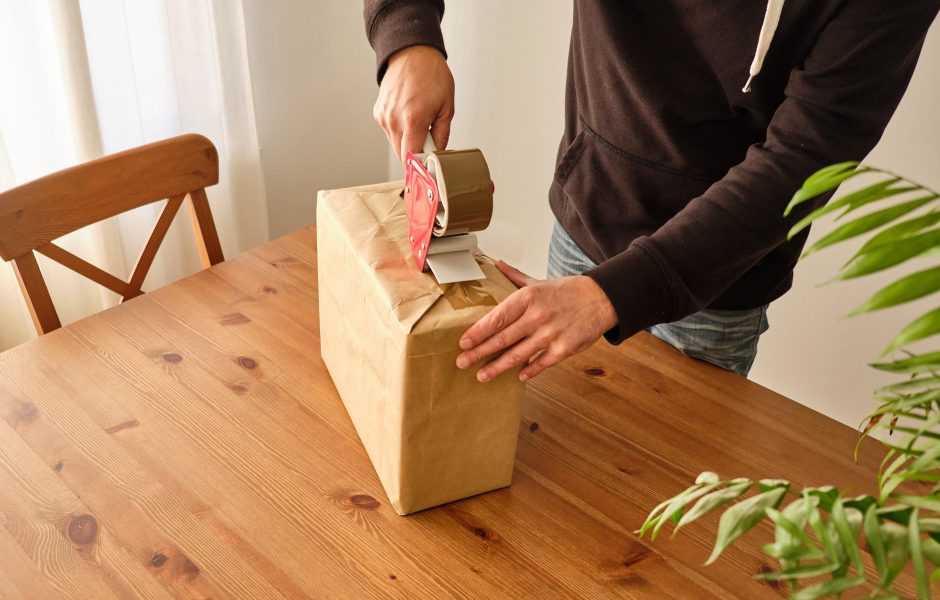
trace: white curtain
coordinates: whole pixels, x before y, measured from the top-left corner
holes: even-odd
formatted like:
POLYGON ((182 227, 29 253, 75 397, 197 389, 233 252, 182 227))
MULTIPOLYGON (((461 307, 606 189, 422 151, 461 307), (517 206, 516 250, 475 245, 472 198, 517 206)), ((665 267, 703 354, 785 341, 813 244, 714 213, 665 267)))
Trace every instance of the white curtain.
MULTIPOLYGON (((235 0, 0 0, 0 191, 60 169, 113 152, 187 132, 201 133, 214 141, 220 156, 220 184, 207 190, 226 258, 268 240, 268 222, 251 90, 241 1, 235 0)), ((61 246, 126 280, 163 204, 157 202, 61 238, 61 246)), ((40 263, 61 320, 66 324, 117 303, 116 295, 40 256, 40 263)), ((185 211, 179 213, 144 284, 149 291, 198 270, 198 258, 185 211)), ((36 336, 9 263, 0 263, 0 351, 36 336)))

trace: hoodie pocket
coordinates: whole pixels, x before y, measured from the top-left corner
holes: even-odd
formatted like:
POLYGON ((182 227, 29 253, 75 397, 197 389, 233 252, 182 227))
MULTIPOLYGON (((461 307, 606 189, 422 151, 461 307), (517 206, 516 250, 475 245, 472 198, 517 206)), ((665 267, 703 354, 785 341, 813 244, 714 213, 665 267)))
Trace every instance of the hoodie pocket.
POLYGON ((585 251, 594 256, 608 258, 625 250, 634 239, 652 234, 693 200, 705 192, 712 183, 708 179, 651 162, 617 148, 586 127, 582 129, 565 150, 556 168, 554 182, 558 192, 553 199, 556 212, 564 217, 563 222, 585 251))
POLYGON ((585 148, 585 133, 583 129, 578 132, 573 140, 563 151, 560 158, 557 163, 554 175, 554 181, 560 186, 564 186, 565 182, 579 159, 585 148))

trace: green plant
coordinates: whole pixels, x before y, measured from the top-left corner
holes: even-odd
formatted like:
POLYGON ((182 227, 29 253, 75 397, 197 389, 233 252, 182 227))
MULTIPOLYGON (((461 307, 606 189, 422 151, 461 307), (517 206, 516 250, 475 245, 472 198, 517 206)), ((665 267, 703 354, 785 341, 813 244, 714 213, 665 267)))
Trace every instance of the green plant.
MULTIPOLYGON (((917 354, 904 350, 908 345, 940 333, 940 306, 911 321, 889 344, 881 357, 893 353, 893 357, 870 366, 905 378, 875 391, 878 406, 866 420, 861 436, 883 430, 904 434, 896 443, 883 442, 886 453, 878 474, 878 495, 847 497, 833 486, 792 490, 788 481, 735 479, 723 481, 712 472, 702 473, 691 487, 655 507, 637 533, 655 538, 667 521, 673 523, 676 531, 709 513, 722 509, 714 549, 706 564, 714 562, 729 545, 766 518, 774 525, 774 541, 762 547, 763 552, 778 562, 779 569, 757 577, 788 582, 794 599, 807 599, 835 595, 859 586, 870 586, 872 598, 895 598, 895 577, 912 562, 919 598, 929 598, 933 579, 940 577, 940 398, 940 350, 917 354), (859 541, 863 539, 872 557, 876 573, 870 580, 863 567, 859 541)), ((866 234, 871 234, 833 280, 852 279, 906 263, 916 257, 935 255, 940 249, 940 195, 926 187, 883 170, 848 161, 825 168, 812 175, 792 198, 785 214, 857 177, 872 179, 862 188, 809 212, 789 232, 790 239, 822 216, 841 210, 838 220, 851 214, 855 217, 834 229, 807 249, 803 256, 866 234), (857 211, 864 207, 878 208, 859 217, 857 211)), ((936 265, 904 276, 876 292, 853 311, 853 315, 884 309, 940 292, 940 266, 936 265)))

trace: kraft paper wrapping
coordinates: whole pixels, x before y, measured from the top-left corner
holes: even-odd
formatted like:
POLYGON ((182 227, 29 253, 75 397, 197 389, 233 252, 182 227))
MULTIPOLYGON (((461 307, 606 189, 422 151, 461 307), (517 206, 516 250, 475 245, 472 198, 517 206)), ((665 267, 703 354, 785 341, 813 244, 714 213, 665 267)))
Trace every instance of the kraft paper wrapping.
POLYGON ((481 264, 486 280, 439 286, 430 274, 418 272, 410 255, 401 181, 349 189, 322 191, 318 193, 317 238, 321 349, 323 359, 394 509, 402 515, 510 485, 524 388, 514 373, 507 373, 484 385, 475 380, 475 369, 459 370, 454 366, 461 334, 515 288, 489 261, 481 264))

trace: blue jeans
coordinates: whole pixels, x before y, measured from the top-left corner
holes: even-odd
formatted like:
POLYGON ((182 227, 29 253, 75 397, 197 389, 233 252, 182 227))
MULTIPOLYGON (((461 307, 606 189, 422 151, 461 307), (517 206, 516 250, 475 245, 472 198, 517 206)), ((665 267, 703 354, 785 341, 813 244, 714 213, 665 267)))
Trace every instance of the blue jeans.
MULTIPOLYGON (((708 362, 746 377, 755 359, 758 339, 768 328, 767 305, 744 310, 723 310, 705 309, 674 322, 654 325, 647 331, 674 346, 687 356, 708 362)), ((576 244, 556 221, 550 242, 548 262, 548 277, 556 277, 580 274, 596 265, 576 244)))

